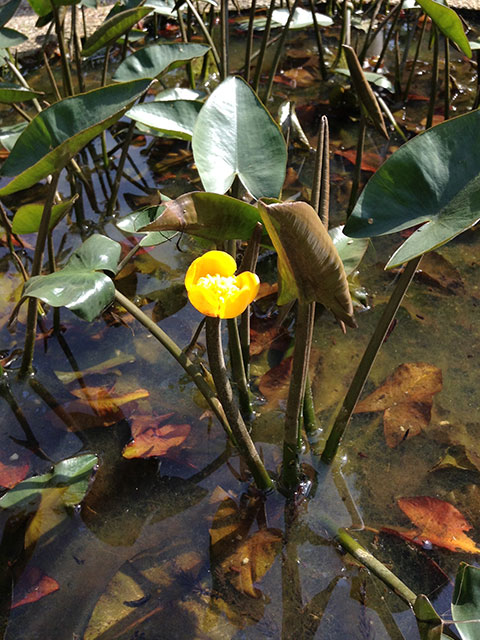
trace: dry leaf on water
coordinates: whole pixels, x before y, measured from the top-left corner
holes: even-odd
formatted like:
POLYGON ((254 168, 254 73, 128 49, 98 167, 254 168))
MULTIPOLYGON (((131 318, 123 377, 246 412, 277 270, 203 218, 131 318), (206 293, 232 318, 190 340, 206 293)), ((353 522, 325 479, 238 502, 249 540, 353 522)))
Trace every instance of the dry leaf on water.
POLYGON ((260 379, 258 384, 261 394, 266 398, 267 402, 264 408, 269 409, 276 408, 279 402, 285 399, 287 394, 290 380, 293 362, 293 357, 287 357, 280 364, 267 371, 260 379))
POLYGON ((459 510, 448 502, 430 496, 418 496, 420 497, 402 498, 398 499, 397 503, 400 508, 417 527, 415 531, 404 531, 391 528, 404 538, 421 545, 427 540, 434 545, 453 551, 464 551, 470 553, 479 553, 480 549, 476 546, 475 542, 463 532, 472 530, 472 527, 459 510))
POLYGON ((59 589, 59 585, 57 581, 47 575, 43 574, 41 570, 35 567, 30 567, 21 577, 19 582, 16 587, 11 609, 27 604, 35 602, 59 589))
POLYGON ((26 478, 29 470, 29 464, 25 458, 17 455, 13 461, 12 458, 8 459, 4 456, 0 454, 2 459, 0 459, 0 487, 10 489, 26 478))
POLYGON ((429 284, 432 284, 451 293, 463 293, 465 289, 463 281, 459 271, 453 266, 451 262, 435 251, 431 251, 423 256, 416 277, 424 281, 429 284))
POLYGON ((384 411, 384 431, 387 445, 393 448, 405 439, 418 435, 430 422, 430 418, 433 396, 442 389, 442 372, 438 367, 425 363, 404 363, 397 368, 392 375, 388 377, 382 385, 356 406, 355 413, 384 411))
MULTIPOLYGON (((361 166, 361 170, 368 172, 375 173, 383 161, 383 158, 378 154, 371 152, 367 152, 362 155, 361 166)), ((343 157, 353 164, 357 163, 356 162, 356 149, 340 150, 340 149, 335 151, 335 155, 343 157)))
POLYGON ((122 455, 126 458, 142 458, 164 456, 171 454, 171 450, 182 445, 190 433, 191 429, 190 425, 186 424, 162 424, 172 417, 174 413, 170 413, 155 417, 141 415, 133 417, 131 428, 133 440, 124 448, 122 455))

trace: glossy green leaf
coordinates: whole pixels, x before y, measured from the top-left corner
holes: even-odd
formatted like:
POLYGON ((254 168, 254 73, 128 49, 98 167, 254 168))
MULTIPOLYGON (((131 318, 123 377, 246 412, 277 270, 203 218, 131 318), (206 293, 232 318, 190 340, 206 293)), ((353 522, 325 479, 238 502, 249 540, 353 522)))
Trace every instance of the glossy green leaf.
MULTIPOLYGON (((127 31, 153 10, 149 7, 135 7, 118 13, 103 23, 85 42, 81 55, 85 57, 89 57, 100 49, 114 42, 127 31)), ((139 79, 139 75, 132 79, 139 79)))
POLYGON ((257 208, 237 199, 213 193, 191 192, 169 202, 164 206, 152 209, 158 212, 154 221, 142 229, 146 231, 161 231, 172 230, 184 232, 218 242, 234 239, 248 240, 257 224, 261 219, 257 208))
POLYGON ((54 307, 66 307, 87 321, 92 321, 113 301, 115 289, 112 279, 102 271, 115 272, 120 255, 121 248, 118 243, 102 235, 93 235, 85 241, 81 247, 73 252, 67 264, 63 269, 45 276, 36 276, 27 281, 24 287, 24 295, 38 298, 54 307))
POLYGON ((142 77, 149 78, 154 78, 158 76, 167 69, 173 65, 182 64, 195 58, 204 56, 208 51, 210 47, 205 45, 190 43, 175 43, 171 44, 156 44, 145 47, 127 57, 120 65, 112 79, 119 82, 137 79, 142 77))
POLYGON ((321 303, 349 326, 356 327, 346 274, 340 257, 329 235, 316 212, 309 204, 300 201, 271 204, 267 205, 260 200, 259 207, 262 220, 278 255, 279 289, 278 304, 282 305, 296 298, 304 302, 316 301, 321 303))
POLYGON ((16 85, 11 83, 1 83, 0 84, 0 103, 8 103, 25 102, 45 95, 41 92, 36 92, 30 89, 28 89, 20 85, 16 85))
POLYGON ((456 577, 454 591, 452 599, 452 616, 462 640, 477 640, 480 636, 480 568, 462 562, 459 566, 456 577), (458 623, 466 621, 477 621, 461 624, 458 623))
POLYGON ((171 137, 187 140, 191 140, 192 135, 195 122, 203 104, 200 102, 189 100, 173 100, 169 101, 150 102, 145 104, 136 105, 129 110, 126 115, 141 124, 171 137))
POLYGON ((201 91, 186 88, 176 87, 175 88, 167 89, 158 93, 154 98, 154 101, 167 101, 178 100, 201 101, 206 97, 205 93, 201 91))
POLYGON ((369 238, 356 239, 350 238, 344 235, 343 230, 344 226, 337 226, 329 230, 329 234, 338 252, 343 264, 347 276, 354 272, 360 263, 368 247, 369 242, 369 238))
POLYGON ((442 640, 443 634, 442 636, 443 622, 431 604, 428 598, 424 595, 420 595, 416 598, 413 609, 416 617, 421 640, 442 640))
POLYGON ((167 16, 172 16, 176 17, 175 2, 172 0, 148 0, 145 2, 145 6, 149 6, 153 9, 156 14, 167 16))
POLYGON ((420 5, 425 12, 433 21, 444 35, 457 45, 466 56, 471 58, 472 54, 468 40, 465 34, 462 22, 460 18, 454 10, 449 7, 434 0, 416 0, 418 5, 420 5))
MULTIPOLYGON (((384 75, 380 73, 373 72, 363 71, 363 75, 367 81, 377 87, 385 89, 392 93, 394 92, 394 87, 391 81, 384 75)), ((350 73, 349 69, 339 68, 333 71, 338 74, 350 77, 350 73)))
POLYGON ((6 3, 0 8, 0 28, 5 26, 13 16, 17 10, 20 4, 20 0, 10 0, 6 3))
MULTIPOLYGON (((43 17, 46 16, 52 12, 51 0, 28 0, 28 2, 32 8, 39 17, 43 17)), ((52 0, 56 7, 66 6, 70 6, 78 3, 79 0, 52 0)), ((39 25, 37 21, 37 26, 45 26, 42 23, 39 25)))
POLYGON ((222 82, 209 97, 197 118, 192 139, 192 145, 195 162, 205 190, 224 194, 231 186, 236 175, 245 187, 255 198, 266 197, 278 197, 282 188, 285 176, 287 155, 285 142, 279 128, 251 88, 241 78, 231 77, 222 82))
POLYGON ((28 124, 26 121, 22 121, 22 122, 12 125, 0 128, 0 143, 6 150, 11 151, 22 132, 24 131, 28 124))
MULTIPOLYGON (((311 11, 298 7, 294 10, 294 14, 289 26, 290 30, 306 28, 312 26, 314 22, 311 11)), ((272 20, 276 23, 282 26, 286 25, 290 12, 289 8, 282 8, 280 9, 275 9, 272 14, 272 20)), ((328 16, 316 12, 315 15, 317 23, 320 27, 327 27, 333 25, 333 20, 328 16)), ((273 24, 274 28, 277 25, 273 24)))
POLYGON ((156 246, 168 241, 176 235, 177 231, 149 232, 138 231, 154 221, 164 207, 159 206, 157 207, 151 207, 134 212, 117 221, 116 226, 124 232, 131 234, 141 234, 144 236, 140 242, 140 246, 156 246))
POLYGON ((59 101, 41 112, 28 125, 17 141, 14 148, 0 170, 0 175, 16 177, 0 190, 0 197, 29 187, 48 175, 60 170, 79 150, 122 116, 134 102, 148 88, 150 81, 142 79, 133 82, 111 85, 59 101))
POLYGON ((97 455, 90 454, 83 454, 78 456, 61 461, 54 466, 52 472, 29 478, 19 483, 0 498, 0 507, 5 509, 14 507, 24 510, 35 510, 43 491, 62 486, 68 487, 68 491, 64 493, 64 498, 63 502, 65 506, 72 507, 80 503, 85 495, 92 472, 98 463, 97 455))
POLYGON ((14 29, 3 27, 0 30, 0 49, 4 49, 11 48, 19 46, 28 40, 28 37, 22 33, 14 29))
POLYGON ((397 266, 423 253, 439 247, 475 224, 480 218, 480 111, 476 110, 440 124, 404 144, 379 168, 366 185, 343 232, 352 237, 368 237, 392 233, 425 223, 409 237, 390 259, 387 268, 397 266))
MULTIPOLYGON (((34 233, 38 231, 42 217, 44 205, 34 203, 24 205, 19 208, 15 214, 12 223, 12 231, 19 235, 23 234, 34 233)), ((62 202, 53 206, 52 209, 49 229, 54 228, 60 219, 70 210, 78 196, 62 202)))

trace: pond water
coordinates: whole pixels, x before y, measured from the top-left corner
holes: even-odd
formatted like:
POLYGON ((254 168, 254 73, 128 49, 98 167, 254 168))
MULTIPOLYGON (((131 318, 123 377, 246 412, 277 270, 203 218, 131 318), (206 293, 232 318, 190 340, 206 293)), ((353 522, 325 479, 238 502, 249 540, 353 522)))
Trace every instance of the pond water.
MULTIPOLYGON (((52 313, 47 316, 36 343, 34 381, 18 382, 15 375, 24 335, 24 312, 13 327, 6 325, 23 283, 6 249, 1 249, 2 305, 0 347, 7 374, 2 391, 0 419, 1 462, 28 464, 28 477, 46 473, 54 462, 85 452, 97 454, 100 463, 82 506, 52 519, 46 504, 26 515, 1 511, 2 630, 5 640, 90 640, 257 639, 376 640, 420 638, 410 608, 332 540, 331 526, 347 528, 353 536, 396 573, 414 592, 427 594, 440 613, 449 619, 454 576, 460 561, 475 562, 475 555, 444 550, 425 539, 420 546, 404 540, 395 528, 415 528, 397 504, 400 498, 427 496, 454 504, 472 527, 471 538, 480 542, 480 491, 475 454, 480 428, 479 372, 475 364, 480 345, 479 304, 480 241, 475 227, 428 257, 413 282, 370 375, 364 395, 375 390, 404 363, 425 363, 441 370, 443 388, 433 396, 430 418, 420 433, 391 447, 386 445, 383 411, 356 414, 351 421, 337 462, 327 471, 307 445, 303 460, 311 487, 307 498, 292 506, 276 493, 264 498, 251 489, 239 458, 227 445, 223 430, 205 408, 185 374, 154 339, 127 314, 115 307, 93 323, 83 322, 64 309, 60 313, 61 333, 52 335, 52 313), (143 419, 176 426, 189 425, 188 437, 161 458, 129 460, 121 455, 131 436, 131 425, 143 419), (19 603, 40 575, 56 581, 55 590, 36 601, 9 609, 12 582, 14 602, 19 603), (141 389, 140 398, 99 411, 91 397, 118 398, 141 389)), ((322 450, 325 429, 334 416, 398 275, 382 269, 401 239, 398 235, 373 240, 354 280, 358 288, 367 291, 368 301, 356 315, 359 328, 343 334, 329 313, 317 310, 310 375, 320 428, 318 450, 322 450)), ((182 346, 189 343, 202 317, 188 304, 182 280, 189 263, 209 247, 204 243, 183 237, 138 253, 116 280, 120 291, 137 302, 182 346)), ((261 341, 273 325, 274 301, 266 297, 253 306, 252 329, 258 334, 251 369, 256 418, 251 431, 268 469, 276 476, 281 464, 284 411, 292 341, 291 322, 279 337, 261 341)), ((333 151, 354 146, 358 124, 352 119, 347 90, 334 110, 324 103, 340 85, 307 81, 305 88, 276 84, 271 110, 294 94, 299 115, 312 142, 320 113, 329 114, 333 151)), ((188 143, 161 140, 146 154, 148 139, 138 138, 131 154, 146 182, 172 197, 199 187, 188 143)), ((124 180, 115 219, 105 220, 87 208, 84 222, 67 221, 54 240, 61 260, 90 233, 99 231, 122 242, 125 254, 133 243, 115 227, 115 220, 141 205, 142 192, 124 180)), ((334 225, 343 222, 351 180, 349 163, 340 154, 332 154, 331 218, 334 225)), ((313 169, 313 153, 292 147, 292 179, 284 194, 306 196, 313 169)), ((452 62, 462 91, 453 102, 462 113, 473 100, 475 78, 465 78, 459 53, 452 62)), ((287 67, 300 55, 313 56, 314 40, 304 34, 290 38, 287 67)), ((380 159, 401 143, 394 138, 389 147, 368 132, 368 151, 380 159)), ((273 282, 275 259, 265 252, 257 267, 262 280, 273 282)), ((424 115, 426 102, 411 102, 403 117, 417 124, 424 115)), ((427 95, 423 61, 411 93, 427 95)), ((202 358, 206 345, 201 333, 192 354, 202 358)), ((30 260, 34 236, 26 236, 25 262, 30 260)), ((179 69, 171 78, 172 83, 184 81, 179 69)), ((69 194, 68 182, 60 182, 60 193, 69 194)), ((98 184, 97 197, 101 207, 103 194, 98 184)), ((334 30, 325 41, 334 44, 334 30)))

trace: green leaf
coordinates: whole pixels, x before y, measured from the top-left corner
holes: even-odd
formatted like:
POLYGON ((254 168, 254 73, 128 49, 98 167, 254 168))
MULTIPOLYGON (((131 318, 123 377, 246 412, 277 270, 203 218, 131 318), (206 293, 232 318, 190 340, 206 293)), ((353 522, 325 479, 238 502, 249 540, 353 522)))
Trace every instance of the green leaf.
POLYGON ((28 124, 27 122, 23 121, 14 125, 2 127, 0 130, 0 143, 4 148, 10 152, 13 148, 22 132, 24 131, 28 124))
POLYGON ((204 56, 211 47, 204 45, 189 43, 174 43, 172 44, 155 44, 143 48, 129 56, 121 63, 112 79, 119 82, 136 79, 143 77, 154 78, 158 76, 167 69, 173 65, 177 66, 195 58, 204 56))
MULTIPOLYGON (((37 15, 41 18, 46 16, 52 12, 51 0, 28 0, 28 2, 37 15)), ((53 4, 57 7, 65 6, 69 6, 77 4, 78 0, 53 0, 53 4)), ((37 26, 44 26, 45 23, 39 25, 37 21, 37 26)))
MULTIPOLYGON (((149 7, 135 7, 121 12, 106 20, 85 42, 81 55, 85 57, 89 57, 100 49, 114 42, 127 31, 153 10, 149 7)), ((138 77, 131 79, 138 79, 138 77)))
POLYGON ((233 239, 249 240, 256 224, 262 220, 257 208, 242 201, 228 196, 211 193, 197 192, 191 192, 169 202, 161 207, 151 208, 158 211, 157 216, 152 223, 144 227, 142 231, 162 231, 171 230, 180 231, 218 242, 233 239))
MULTIPOLYGON (((294 11, 293 17, 290 23, 289 30, 306 28, 312 26, 314 22, 311 11, 298 7, 294 11)), ((280 9, 275 9, 272 14, 272 20, 276 23, 282 26, 286 25, 290 12, 289 8, 282 8, 280 9)), ((315 15, 317 23, 320 27, 327 27, 333 25, 333 20, 328 16, 316 12, 315 15)), ((274 23, 272 27, 276 26, 274 23)))
POLYGON ((11 83, 6 83, 2 82, 0 85, 0 103, 8 103, 25 102, 44 95, 42 92, 37 92, 26 88, 20 85, 16 85, 11 83))
MULTIPOLYGON (((44 204, 38 204, 34 203, 24 205, 19 208, 15 214, 12 223, 12 231, 17 234, 27 234, 37 232, 40 226, 44 208, 44 204)), ((61 218, 70 210, 78 196, 74 196, 73 198, 62 202, 53 206, 52 209, 49 228, 53 229, 61 218)))
POLYGON ((413 607, 416 618, 421 640, 442 640, 443 634, 442 636, 443 623, 440 617, 435 610, 428 599, 425 595, 419 595, 416 599, 413 607))
POLYGON ((458 45, 461 50, 467 57, 472 58, 472 53, 468 40, 463 28, 462 21, 454 10, 433 0, 417 0, 417 2, 445 36, 458 45))
POLYGON ((355 239, 347 237, 343 232, 343 226, 337 226, 329 230, 329 234, 338 252, 343 264, 347 276, 351 274, 359 265, 368 247, 369 242, 369 238, 355 239))
POLYGON ((18 8, 21 0, 11 0, 3 5, 0 9, 0 28, 5 26, 8 22, 13 16, 18 8))
POLYGON ((196 121, 192 141, 193 155, 205 190, 223 194, 228 190, 237 176, 246 188, 255 198, 266 197, 278 197, 282 188, 285 176, 287 155, 285 142, 279 128, 251 88, 241 78, 231 77, 223 81, 208 98, 196 121))
POLYGON ((356 327, 346 274, 340 257, 329 235, 316 212, 309 204, 300 201, 271 204, 267 205, 260 200, 259 205, 261 217, 278 255, 279 289, 278 304, 282 305, 296 298, 306 302, 316 301, 321 303, 349 326, 356 327))
POLYGON ((0 498, 0 508, 6 509, 14 507, 29 510, 29 508, 35 510, 39 499, 44 490, 64 486, 71 490, 64 495, 64 506, 74 506, 80 503, 87 490, 92 471, 98 463, 97 455, 90 454, 83 454, 78 456, 61 461, 54 466, 52 472, 38 476, 32 477, 24 480, 8 491, 5 495, 0 498))
POLYGON ((154 12, 160 15, 168 16, 172 16, 176 17, 175 2, 172 0, 163 1, 165 0, 147 0, 145 5, 153 8, 154 12))
POLYGON ((187 88, 175 87, 176 88, 167 89, 158 93, 154 98, 154 102, 161 101, 183 100, 198 101, 202 101, 207 96, 204 92, 187 88))
POLYGON ((27 281, 24 287, 24 295, 38 298, 54 307, 64 306, 72 311, 81 318, 91 322, 113 301, 115 290, 114 285, 110 277, 103 273, 104 269, 114 273, 120 256, 121 247, 118 243, 102 235, 93 235, 84 242, 71 256, 67 264, 63 269, 45 276, 36 276, 27 281))
POLYGON ((175 138, 187 140, 191 140, 192 135, 195 122, 203 104, 200 102, 189 100, 174 100, 170 101, 151 102, 132 107, 126 114, 129 117, 143 125, 175 138))
POLYGON ((63 168, 73 156, 91 140, 116 121, 124 114, 137 98, 141 96, 150 84, 149 80, 142 79, 133 82, 107 86, 61 100, 39 113, 28 125, 17 141, 14 148, 0 170, 0 175, 16 177, 0 190, 0 197, 29 187, 48 175, 63 168))
POLYGON ((177 231, 149 232, 141 232, 140 229, 146 226, 154 220, 158 216, 160 211, 165 208, 161 206, 157 207, 151 207, 134 212, 120 219, 115 225, 125 233, 141 234, 145 236, 140 242, 140 246, 156 246, 166 242, 176 235, 177 231))
POLYGON ((462 640, 477 640, 480 636, 480 568, 462 562, 459 566, 456 577, 454 591, 452 599, 452 616, 462 640), (469 620, 474 622, 459 624, 459 622, 469 620))
POLYGON ((476 110, 445 122, 432 128, 403 145, 379 168, 366 185, 344 229, 345 234, 352 237, 368 237, 397 232, 419 224, 425 223, 409 237, 390 259, 387 268, 397 266, 444 244, 475 224, 480 218, 480 111, 476 110))
MULTIPOLYGON (((380 73, 363 71, 363 75, 368 82, 376 86, 387 90, 392 93, 394 92, 394 87, 391 81, 384 75, 380 73)), ((333 71, 338 74, 350 77, 350 73, 349 69, 339 68, 333 71)))
POLYGON ((0 49, 5 49, 19 46, 28 40, 28 37, 22 33, 16 30, 6 27, 2 27, 0 30, 0 49))

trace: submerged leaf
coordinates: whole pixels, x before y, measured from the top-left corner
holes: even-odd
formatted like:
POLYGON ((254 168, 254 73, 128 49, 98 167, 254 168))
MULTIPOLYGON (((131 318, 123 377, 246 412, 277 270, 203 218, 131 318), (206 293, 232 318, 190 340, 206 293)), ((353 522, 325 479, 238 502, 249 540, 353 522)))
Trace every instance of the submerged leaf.
POLYGON ((452 598, 452 616, 462 640, 477 640, 480 633, 480 568, 462 562, 459 566, 456 577, 454 592, 452 598), (465 624, 459 624, 464 620, 465 624))
POLYGON ((309 204, 301 201, 270 204, 267 205, 260 201, 259 206, 263 222, 278 254, 278 269, 280 281, 278 304, 282 305, 296 298, 304 302, 318 301, 332 311, 339 320, 351 327, 356 327, 348 284, 342 261, 329 235, 316 212, 309 204))
POLYGON ((131 429, 133 439, 124 449, 122 455, 127 459, 167 456, 171 450, 176 448, 183 444, 191 430, 191 426, 187 424, 164 424, 168 419, 172 417, 173 413, 157 416, 159 417, 143 416, 133 416, 131 429))
POLYGON ((57 581, 45 574, 39 569, 35 567, 29 567, 22 575, 15 588, 15 592, 12 604, 11 609, 31 603, 36 602, 46 596, 58 590, 60 587, 57 581))

